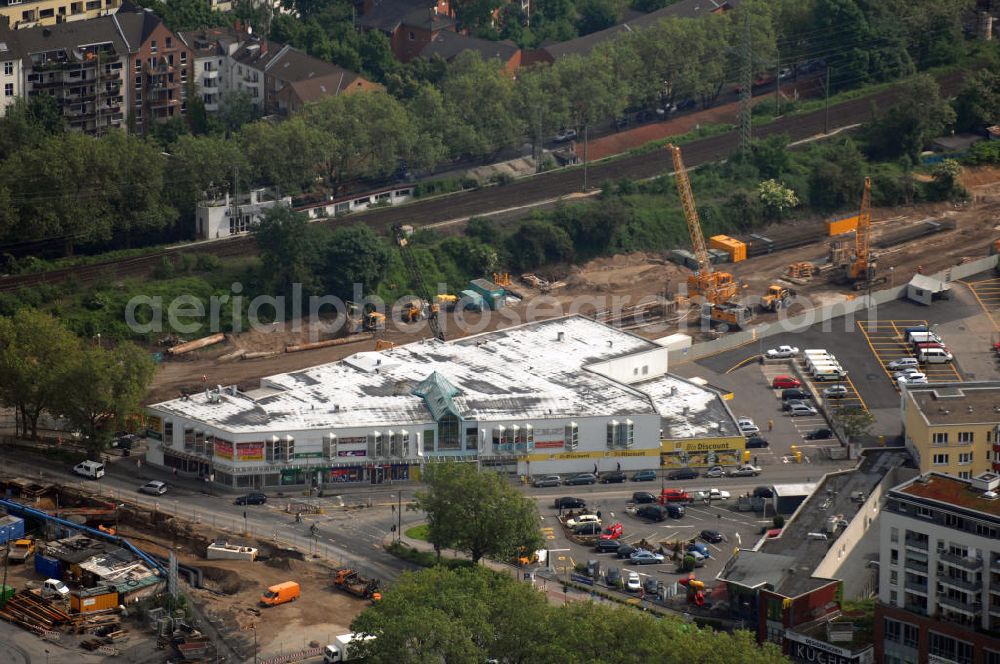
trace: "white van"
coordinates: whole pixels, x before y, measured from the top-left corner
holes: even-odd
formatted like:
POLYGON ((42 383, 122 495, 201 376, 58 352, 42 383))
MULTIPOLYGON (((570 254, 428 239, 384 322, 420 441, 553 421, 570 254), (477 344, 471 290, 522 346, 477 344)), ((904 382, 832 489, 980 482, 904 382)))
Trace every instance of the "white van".
POLYGON ((922 332, 910 332, 907 337, 908 341, 911 343, 934 342, 941 342, 941 338, 937 334, 928 331, 926 332, 920 331, 922 332))
POLYGON ((77 474, 92 479, 99 479, 105 475, 105 468, 104 463, 88 460, 80 463, 73 467, 73 471, 77 474))
POLYGON ((43 597, 53 597, 61 599, 68 597, 70 591, 66 585, 61 580, 50 578, 43 583, 42 590, 43 597))
POLYGON ((919 362, 924 363, 945 363, 953 361, 953 356, 947 349, 941 348, 924 348, 919 351, 918 358, 919 362))
POLYGON ((843 372, 843 368, 838 363, 830 361, 832 362, 818 362, 810 367, 809 371, 815 376, 833 371, 843 372))
POLYGON ((818 381, 832 381, 841 380, 847 376, 847 371, 846 371, 839 367, 828 366, 826 367, 819 367, 814 373, 814 378, 818 381))

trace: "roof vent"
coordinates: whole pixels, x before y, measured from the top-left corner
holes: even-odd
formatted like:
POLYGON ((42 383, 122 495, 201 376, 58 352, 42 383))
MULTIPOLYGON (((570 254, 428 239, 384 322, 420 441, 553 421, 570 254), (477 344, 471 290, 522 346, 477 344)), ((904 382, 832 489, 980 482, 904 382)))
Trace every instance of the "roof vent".
POLYGON ((557 332, 557 341, 561 342, 564 341, 565 335, 566 334, 562 331, 558 331, 560 332, 557 332))
POLYGON ((970 481, 971 488, 989 493, 995 492, 1000 486, 1000 474, 992 472, 985 472, 973 477, 970 481))
POLYGON ((972 405, 968 405, 967 408, 967 412, 969 413, 973 413, 974 411, 974 409, 972 405))
POLYGON ((982 498, 989 500, 993 500, 997 499, 999 494, 994 491, 987 491, 982 494, 982 498))

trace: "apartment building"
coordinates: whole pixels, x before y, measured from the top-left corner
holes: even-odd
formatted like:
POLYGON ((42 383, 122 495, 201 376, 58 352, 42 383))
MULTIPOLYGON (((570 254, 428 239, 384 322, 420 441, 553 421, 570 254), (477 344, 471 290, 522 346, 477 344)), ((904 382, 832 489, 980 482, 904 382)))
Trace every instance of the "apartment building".
POLYGON ((178 36, 191 50, 193 58, 192 76, 196 84, 196 89, 208 113, 219 112, 224 94, 229 88, 229 57, 235 52, 246 37, 233 28, 202 28, 197 30, 179 32, 178 36))
POLYGON ((114 14, 122 6, 122 0, 37 0, 24 2, 20 0, 0 0, 0 21, 5 20, 11 28, 18 29, 57 25, 65 23, 86 20, 114 14))
POLYGON ((3 92, 0 98, 0 117, 4 116, 8 107, 14 103, 16 99, 23 96, 23 71, 22 60, 12 47, 12 43, 0 42, 0 67, 2 67, 2 76, 0 76, 0 86, 3 92))
POLYGON ((966 479, 935 472, 924 474, 891 489, 881 515, 878 601, 875 614, 876 661, 892 664, 913 663, 1000 664, 1000 501, 996 493, 1000 486, 1000 475, 990 472, 966 479))
POLYGON ((901 396, 902 417, 905 431, 905 443, 922 473, 939 472, 966 479, 987 471, 1000 471, 1000 440, 996 437, 1000 422, 1000 382, 980 382, 915 385, 904 390, 901 396))
POLYGON ((137 133, 144 133, 151 124, 168 121, 187 115, 187 88, 193 61, 192 53, 186 44, 176 35, 150 10, 126 11, 122 10, 114 18, 120 25, 130 47, 129 70, 132 79, 130 89, 131 124, 137 133))

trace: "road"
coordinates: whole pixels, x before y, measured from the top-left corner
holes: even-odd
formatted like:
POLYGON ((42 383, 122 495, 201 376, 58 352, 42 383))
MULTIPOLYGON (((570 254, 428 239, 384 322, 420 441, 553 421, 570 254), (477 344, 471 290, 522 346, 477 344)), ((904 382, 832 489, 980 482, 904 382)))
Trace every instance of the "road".
MULTIPOLYGON (((488 215, 506 210, 513 205, 526 208, 581 191, 583 187, 583 172, 581 168, 552 171, 521 179, 508 185, 489 187, 416 202, 401 206, 368 211, 346 217, 351 222, 361 222, 383 231, 395 224, 425 225, 488 215)), ((162 263, 167 254, 206 253, 222 256, 241 255, 255 252, 254 240, 246 235, 219 241, 196 243, 137 257, 102 262, 92 265, 57 269, 41 273, 0 278, 0 293, 43 283, 57 283, 71 279, 82 284, 112 275, 116 277, 144 275, 162 263)), ((588 168, 589 182, 596 184, 609 180, 650 178, 667 171, 670 167, 665 152, 655 151, 592 164, 588 168)), ((872 110, 887 109, 899 94, 898 88, 891 88, 872 95, 851 100, 829 107, 830 130, 834 131, 871 120, 872 110)), ((755 138, 785 133, 792 142, 824 134, 827 113, 821 110, 780 119, 755 129, 755 138)), ((724 159, 737 148, 738 132, 733 131, 684 144, 685 165, 692 167, 724 159)), ((954 95, 961 86, 962 72, 954 72, 937 78, 943 95, 954 95)), ((328 225, 342 225, 344 219, 323 221, 328 225)))

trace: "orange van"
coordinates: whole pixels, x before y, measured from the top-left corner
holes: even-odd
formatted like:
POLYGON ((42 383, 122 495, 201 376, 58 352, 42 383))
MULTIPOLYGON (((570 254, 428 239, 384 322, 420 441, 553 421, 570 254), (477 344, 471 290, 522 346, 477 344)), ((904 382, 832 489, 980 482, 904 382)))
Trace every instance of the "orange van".
POLYGON ((269 587, 260 599, 261 606, 274 606, 288 602, 294 601, 300 597, 300 587, 298 583, 290 581, 285 582, 269 587))

